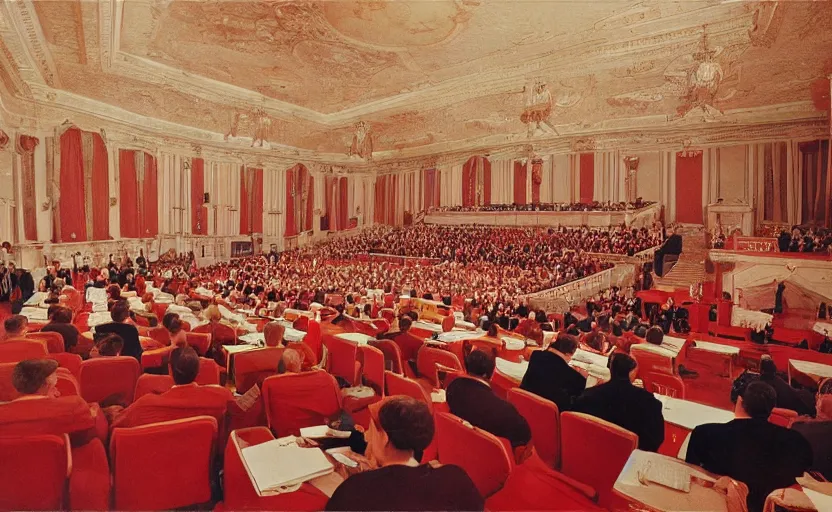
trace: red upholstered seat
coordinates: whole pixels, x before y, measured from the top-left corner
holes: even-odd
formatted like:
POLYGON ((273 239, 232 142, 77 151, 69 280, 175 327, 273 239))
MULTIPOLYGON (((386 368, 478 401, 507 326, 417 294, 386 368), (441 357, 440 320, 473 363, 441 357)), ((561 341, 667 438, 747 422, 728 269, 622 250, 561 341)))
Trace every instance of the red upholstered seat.
POLYGON ((427 403, 432 411, 433 407, 432 400, 423 386, 416 381, 389 371, 385 371, 385 378, 386 392, 387 396, 399 395, 403 395, 412 397, 427 403))
POLYGON ((56 387, 60 394, 60 396, 73 396, 80 395, 80 386, 75 376, 66 368, 58 368, 56 373, 58 378, 56 387))
POLYGON ((782 427, 789 428, 794 420, 798 417, 797 412, 789 409, 779 408, 774 408, 768 420, 771 423, 782 427))
POLYGON ((167 391, 173 387, 174 383, 173 378, 167 375, 142 374, 137 381, 134 396, 134 400, 137 400, 147 394, 161 394, 167 391))
POLYGON ((596 497, 594 491, 547 466, 538 456, 534 455, 520 465, 515 467, 504 484, 503 488, 486 500, 486 510, 493 511, 539 510, 578 511, 603 511, 594 501, 596 497))
POLYGON ((45 344, 41 341, 37 341, 20 338, 16 338, 0 343, 0 363, 17 362, 29 359, 35 359, 46 358, 47 354, 47 350, 45 344))
POLYGON ((385 369, 389 368, 393 372, 400 375, 403 374, 401 350, 395 342, 388 340, 379 340, 373 344, 384 353, 385 361, 385 369))
POLYGON ((71 353, 63 352, 61 353, 56 353, 48 354, 46 358, 56 360, 61 368, 65 368, 77 378, 80 376, 80 366, 82 362, 81 356, 71 353))
POLYGON ((172 346, 164 346, 159 348, 148 348, 143 351, 141 355, 141 365, 142 369, 163 367, 168 364, 170 355, 176 347, 172 346))
POLYGON ((341 395, 334 377, 323 371, 311 371, 298 374, 286 374, 269 377, 263 382, 262 393, 268 424, 276 436, 298 435, 300 428, 324 424, 341 410, 341 395))
POLYGON ((368 406, 381 400, 384 395, 384 354, 377 348, 367 345, 359 347, 358 355, 361 366, 362 383, 372 388, 376 394, 370 397, 358 398, 347 395, 343 395, 343 408, 352 415, 355 422, 367 428, 369 424, 368 406))
POLYGON ((561 470, 565 475, 591 487, 598 493, 600 506, 607 506, 612 500, 612 488, 633 450, 637 449, 638 439, 637 435, 611 423, 589 415, 573 412, 564 412, 560 414, 561 430, 561 470))
POLYGON ((65 491, 67 479, 71 471, 68 436, 43 435, 20 438, 0 438, 0 452, 2 459, 0 466, 0 510, 64 510, 67 502, 65 491))
POLYGON ((213 343, 221 345, 237 345, 237 331, 232 327, 223 323, 217 323, 213 325, 213 329, 211 332, 213 343))
POLYGON ((157 317, 158 321, 161 322, 168 308, 169 304, 165 303, 154 303, 152 307, 153 312, 157 317))
POLYGON ((421 377, 425 378, 432 386, 436 388, 440 387, 437 371, 437 364, 449 368, 462 371, 463 367, 458 357, 449 351, 428 346, 424 346, 417 352, 417 369, 421 377))
POLYGON ((186 332, 186 338, 188 343, 200 356, 204 356, 207 353, 211 346, 211 333, 204 333, 186 332))
POLYGON ((512 469, 512 462, 503 442, 494 435, 472 426, 450 413, 438 412, 435 416, 437 443, 439 461, 444 464, 452 464, 462 467, 473 481, 482 496, 487 497, 498 491, 504 484, 512 469))
POLYGON ((317 359, 318 364, 322 361, 323 355, 323 347, 321 326, 320 323, 314 320, 308 320, 306 328, 307 333, 303 340, 313 351, 317 359))
POLYGON ((686 387, 684 381, 678 376, 654 372, 642 372, 640 367, 638 373, 644 384, 644 389, 650 392, 681 399, 684 399, 686 395, 686 387))
POLYGON ((27 334, 26 338, 36 340, 45 341, 48 353, 60 353, 65 352, 65 347, 64 340, 61 334, 57 332, 49 332, 51 331, 41 332, 27 334))
POLYGON ((668 375, 674 374, 673 367, 673 361, 670 356, 651 351, 652 347, 644 343, 635 344, 630 347, 630 355, 637 361, 639 374, 646 373, 662 373, 668 375))
POLYGON ((166 328, 162 326, 154 327, 148 330, 148 336, 162 345, 167 346, 171 344, 170 334, 166 328))
POLYGON ((328 352, 327 363, 327 370, 333 375, 344 379, 351 385, 357 384, 358 371, 360 367, 357 361, 357 357, 358 343, 342 339, 336 335, 326 335, 323 340, 328 352))
POLYGON ((531 430, 533 444, 541 460, 550 468, 558 468, 560 464, 560 441, 561 433, 560 428, 559 411, 556 404, 527 391, 517 388, 512 388, 507 393, 507 399, 527 421, 531 430))
POLYGON ((88 402, 99 402, 103 401, 119 403, 128 405, 133 402, 136 383, 141 373, 141 368, 135 358, 122 356, 92 359, 82 362, 79 374, 79 381, 82 397, 88 402))
POLYGON ((260 380, 266 377, 278 374, 277 373, 278 364, 281 359, 284 349, 276 347, 269 347, 240 353, 235 355, 234 362, 234 375, 237 391, 242 394, 246 392, 260 380))
POLYGON ((295 492, 278 494, 274 496, 260 497, 253 486, 241 459, 240 451, 243 446, 250 446, 260 444, 274 439, 273 435, 266 427, 254 427, 235 430, 231 435, 225 449, 223 478, 224 500, 215 510, 283 510, 287 511, 296 510, 311 511, 324 509, 328 500, 327 496, 309 483, 305 483, 295 492))
POLYGON ((113 480, 113 508, 119 510, 163 510, 190 506, 209 502, 211 498, 212 461, 218 429, 216 420, 208 416, 200 416, 192 418, 157 423, 131 428, 117 428, 113 430, 110 445, 110 456, 113 480))
POLYGON ((199 372, 195 381, 199 385, 221 385, 221 380, 222 368, 213 360, 208 358, 200 357, 200 365, 199 372))

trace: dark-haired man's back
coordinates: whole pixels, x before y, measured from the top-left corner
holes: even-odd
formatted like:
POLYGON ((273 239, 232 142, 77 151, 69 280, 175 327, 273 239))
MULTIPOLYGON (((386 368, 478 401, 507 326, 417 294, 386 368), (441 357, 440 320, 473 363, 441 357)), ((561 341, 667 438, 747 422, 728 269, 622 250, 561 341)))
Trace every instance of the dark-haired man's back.
POLYGON ((698 465, 713 473, 730 477, 745 483, 749 486, 748 506, 750 512, 761 511, 768 494, 775 489, 788 487, 812 465, 812 453, 809 444, 799 433, 770 423, 765 419, 736 419, 724 424, 706 424, 695 428, 691 435, 685 462, 698 465))
POLYGON ((521 383, 520 388, 556 403, 560 411, 567 411, 571 409, 574 401, 586 388, 586 378, 574 369, 560 356, 549 350, 539 350, 532 353, 527 371, 521 383))
POLYGON ((476 427, 484 430, 498 437, 507 438, 513 448, 527 445, 531 440, 531 431, 527 422, 512 404, 498 397, 487 383, 474 378, 458 377, 447 387, 447 403, 451 413, 470 423, 476 427))
POLYGON ((130 324, 114 322, 109 322, 95 326, 95 331, 96 335, 112 334, 116 334, 122 338, 124 344, 121 353, 122 356, 127 356, 136 358, 141 363, 142 348, 140 343, 138 331, 136 327, 130 324))

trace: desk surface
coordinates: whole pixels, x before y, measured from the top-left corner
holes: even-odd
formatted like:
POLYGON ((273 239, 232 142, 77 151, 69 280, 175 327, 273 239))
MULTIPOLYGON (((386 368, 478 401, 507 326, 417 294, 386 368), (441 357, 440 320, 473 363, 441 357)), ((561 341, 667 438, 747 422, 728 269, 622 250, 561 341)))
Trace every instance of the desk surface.
POLYGON ((690 347, 693 348, 714 353, 730 355, 738 355, 740 351, 739 347, 710 342, 702 341, 696 341, 695 347, 690 347))
POLYGON ((376 339, 372 336, 361 333, 340 333, 335 336, 341 339, 358 343, 360 345, 366 345, 371 340, 376 339))
POLYGON ((663 403, 663 415, 666 422, 679 426, 688 430, 692 430, 700 425, 710 423, 726 423, 734 419, 734 412, 690 401, 654 394, 657 399, 663 403))
POLYGON ((438 341, 449 343, 460 341, 478 339, 483 337, 487 334, 485 332, 467 331, 458 331, 454 330, 454 331, 440 333, 437 337, 438 341))
POLYGON ((791 359, 789 361, 790 366, 804 374, 815 376, 815 377, 826 378, 832 377, 832 366, 820 363, 791 359))
POLYGON ((650 465, 669 464, 688 469, 693 477, 709 481, 714 481, 713 477, 700 469, 686 464, 676 459, 659 454, 635 450, 631 455, 614 485, 615 492, 627 498, 659 511, 709 511, 718 512, 727 511, 726 497, 712 488, 707 488, 693 481, 689 493, 679 491, 656 484, 642 484, 639 479, 639 472, 644 472, 650 465))

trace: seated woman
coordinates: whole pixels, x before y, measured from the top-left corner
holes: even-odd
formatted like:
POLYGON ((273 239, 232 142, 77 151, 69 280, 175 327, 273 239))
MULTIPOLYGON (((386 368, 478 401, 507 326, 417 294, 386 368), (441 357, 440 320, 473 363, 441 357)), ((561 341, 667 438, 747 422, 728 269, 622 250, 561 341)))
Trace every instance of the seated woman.
POLYGON ((365 436, 367 443, 366 458, 361 461, 369 470, 352 475, 336 489, 326 506, 326 510, 385 510, 389 511, 412 510, 484 510, 483 498, 465 471, 458 466, 450 465, 435 467, 429 464, 420 464, 414 456, 415 452, 424 450, 430 443, 434 435, 433 418, 427 404, 410 397, 394 396, 370 406, 371 422, 365 436))
POLYGON ((177 315, 176 317, 171 319, 165 326, 169 333, 171 341, 171 346, 178 347, 186 347, 188 344, 186 332, 183 327, 183 323, 177 315))

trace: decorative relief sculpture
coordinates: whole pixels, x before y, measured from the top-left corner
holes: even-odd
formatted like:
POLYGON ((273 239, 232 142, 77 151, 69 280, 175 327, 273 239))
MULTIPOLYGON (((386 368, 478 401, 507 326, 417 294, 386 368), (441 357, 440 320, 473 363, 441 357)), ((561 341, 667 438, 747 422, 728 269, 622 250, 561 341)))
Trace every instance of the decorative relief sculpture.
POLYGON ((545 133, 555 131, 547 121, 552 112, 553 103, 551 94, 546 83, 538 80, 532 87, 527 88, 527 94, 525 102, 525 109, 521 116, 521 121, 528 126, 528 136, 531 137, 538 133, 545 133))
POLYGON ((637 198, 637 172, 640 159, 638 156, 625 156, 623 160, 625 164, 626 172, 625 180, 626 200, 629 203, 634 203, 637 198))
POLYGON ((268 143, 272 135, 272 129, 273 121, 263 108, 258 107, 246 112, 235 112, 234 116, 228 131, 223 138, 227 141, 232 137, 236 138, 240 132, 242 123, 245 131, 250 133, 252 139, 251 148, 257 146, 262 148, 267 141, 268 143))
POLYGON ((351 145, 348 152, 348 156, 357 156, 368 161, 372 161, 373 145, 373 135, 368 125, 363 121, 359 121, 355 126, 355 132, 353 136, 351 145))

